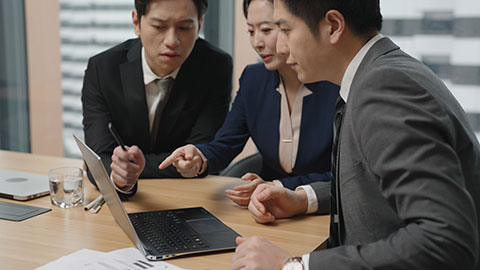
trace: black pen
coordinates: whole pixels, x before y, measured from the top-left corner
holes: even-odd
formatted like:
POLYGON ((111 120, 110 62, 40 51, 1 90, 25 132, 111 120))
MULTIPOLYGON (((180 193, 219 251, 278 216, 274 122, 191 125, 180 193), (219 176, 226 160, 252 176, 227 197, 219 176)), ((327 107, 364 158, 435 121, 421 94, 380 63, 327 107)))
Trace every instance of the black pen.
MULTIPOLYGON (((111 122, 109 122, 108 125, 108 127, 112 135, 116 141, 118 145, 120 145, 123 150, 126 151, 127 151, 124 144, 119 135, 116 131, 111 122)), ((133 163, 134 163, 133 160, 128 160, 133 163)))
POLYGON ((120 145, 123 150, 126 151, 127 151, 123 142, 113 126, 113 125, 110 121, 108 124, 108 127, 112 135, 116 141, 118 145, 120 145))

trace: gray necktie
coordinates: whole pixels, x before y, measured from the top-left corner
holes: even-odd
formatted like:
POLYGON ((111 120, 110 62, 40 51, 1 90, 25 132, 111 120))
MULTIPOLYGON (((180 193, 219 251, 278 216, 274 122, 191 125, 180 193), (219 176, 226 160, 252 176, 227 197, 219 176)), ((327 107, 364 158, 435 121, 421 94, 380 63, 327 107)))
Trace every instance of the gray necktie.
POLYGON ((157 106, 155 114, 154 121, 152 127, 152 137, 151 135, 152 142, 152 146, 156 141, 158 136, 159 130, 159 126, 162 115, 162 114, 167 103, 170 95, 170 93, 174 80, 171 76, 164 78, 156 80, 155 82, 159 90, 160 99, 157 106))

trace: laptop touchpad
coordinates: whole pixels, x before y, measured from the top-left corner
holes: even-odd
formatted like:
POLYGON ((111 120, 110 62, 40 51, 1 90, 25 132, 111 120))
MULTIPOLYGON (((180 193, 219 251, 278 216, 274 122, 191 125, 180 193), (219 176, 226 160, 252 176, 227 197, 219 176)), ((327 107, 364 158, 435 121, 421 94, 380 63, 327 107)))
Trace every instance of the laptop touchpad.
POLYGON ((227 230, 226 226, 217 220, 213 218, 206 218, 204 219, 195 219, 187 220, 186 223, 192 227, 190 228, 192 228, 200 234, 203 234, 216 232, 223 231, 227 230))

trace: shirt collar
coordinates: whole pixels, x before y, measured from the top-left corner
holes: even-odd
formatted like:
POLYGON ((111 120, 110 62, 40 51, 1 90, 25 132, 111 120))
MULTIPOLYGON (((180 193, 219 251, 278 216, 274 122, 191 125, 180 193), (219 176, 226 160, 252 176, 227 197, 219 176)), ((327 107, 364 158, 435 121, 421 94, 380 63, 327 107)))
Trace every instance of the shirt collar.
POLYGON ((153 81, 157 80, 155 79, 160 79, 168 77, 173 77, 171 78, 176 79, 178 73, 181 66, 174 70, 169 74, 165 76, 161 77, 156 75, 151 69, 146 60, 145 55, 145 50, 143 46, 142 49, 141 54, 142 60, 143 76, 144 80, 144 84, 147 85, 153 81))
POLYGON ((348 97, 350 90, 352 82, 359 66, 363 60, 367 53, 374 44, 385 36, 379 33, 368 41, 358 52, 352 60, 348 66, 343 77, 341 82, 340 95, 345 102, 347 102, 348 97))
MULTIPOLYGON (((276 91, 282 95, 286 95, 286 90, 284 86, 282 78, 279 75, 279 83, 277 87, 276 86, 276 91)), ((299 88, 299 90, 297 93, 297 95, 301 94, 305 96, 310 95, 308 94, 314 93, 309 89, 302 83, 299 88)))

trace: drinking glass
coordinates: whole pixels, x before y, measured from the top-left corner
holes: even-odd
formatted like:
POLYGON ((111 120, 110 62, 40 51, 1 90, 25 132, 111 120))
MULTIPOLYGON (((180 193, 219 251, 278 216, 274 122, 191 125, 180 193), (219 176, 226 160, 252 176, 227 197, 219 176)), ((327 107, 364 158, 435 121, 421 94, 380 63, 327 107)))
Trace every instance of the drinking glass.
POLYGON ((60 168, 56 168, 49 170, 48 177, 49 175, 49 182, 51 203, 58 206, 62 208, 70 208, 82 204, 84 195, 83 188, 83 169, 76 167, 62 167, 60 168))

